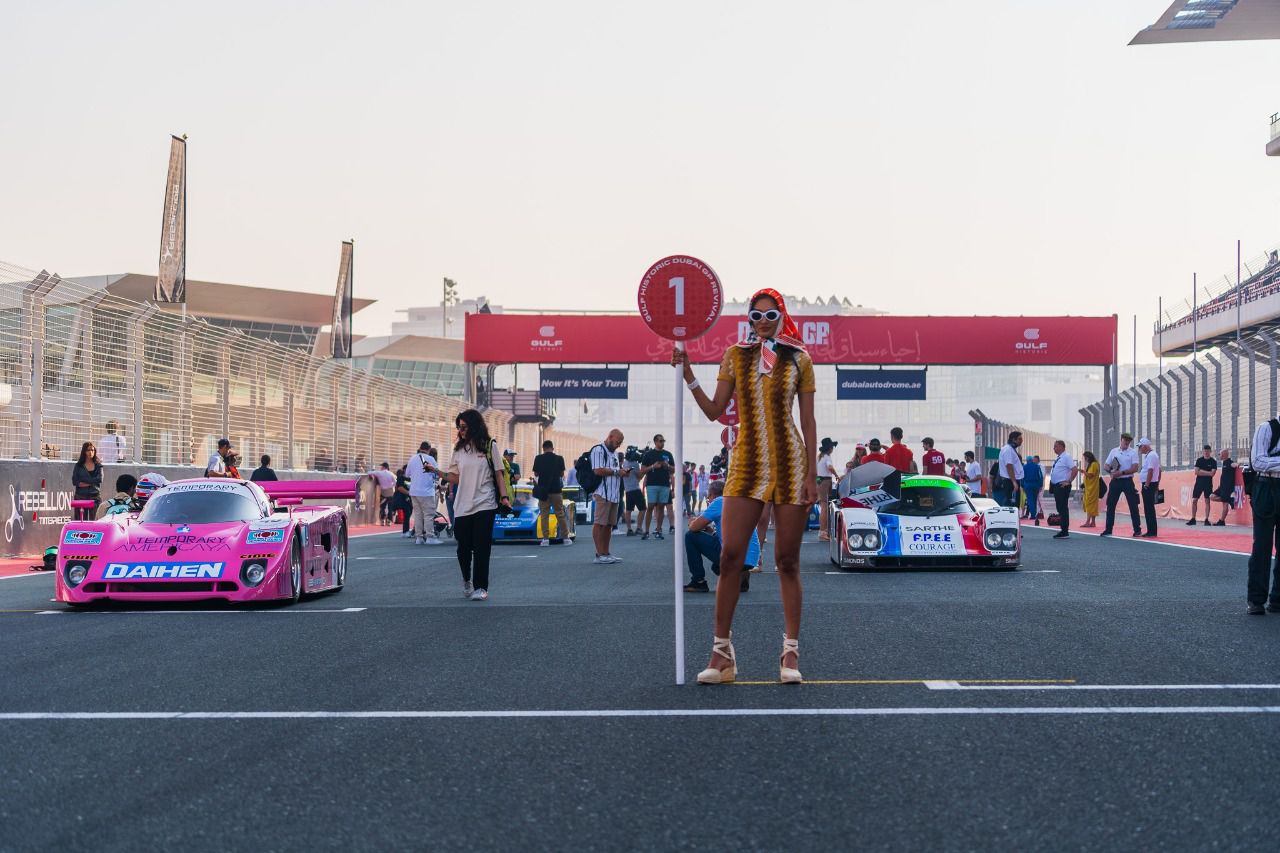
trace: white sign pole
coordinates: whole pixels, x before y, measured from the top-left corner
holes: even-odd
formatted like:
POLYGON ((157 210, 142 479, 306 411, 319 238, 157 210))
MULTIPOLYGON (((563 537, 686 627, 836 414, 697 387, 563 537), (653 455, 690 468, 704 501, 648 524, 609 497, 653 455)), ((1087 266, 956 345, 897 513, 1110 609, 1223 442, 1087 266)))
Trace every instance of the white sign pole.
MULTIPOLYGON (((674 447, 675 467, 672 496, 675 533, 672 537, 673 542, 674 584, 675 659, 676 681, 677 686, 685 685, 684 601, 683 594, 684 533, 685 529, 683 493, 683 398, 683 369, 677 369, 673 372, 675 376, 675 420, 674 447)), ((684 344, 676 341, 675 346, 677 350, 684 350, 684 344)))

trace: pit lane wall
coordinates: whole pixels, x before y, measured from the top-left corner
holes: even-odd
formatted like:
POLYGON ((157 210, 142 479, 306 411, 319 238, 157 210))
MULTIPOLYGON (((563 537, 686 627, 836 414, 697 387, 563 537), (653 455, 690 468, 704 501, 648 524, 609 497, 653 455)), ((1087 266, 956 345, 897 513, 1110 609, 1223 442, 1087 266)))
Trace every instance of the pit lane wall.
MULTIPOLYGON (((4 519, 3 538, 0 542, 0 556, 38 555, 50 546, 57 545, 62 526, 72 519, 71 501, 74 497, 71 482, 74 463, 61 461, 0 461, 0 516, 4 519)), ((202 476, 203 468, 175 466, 140 466, 122 464, 104 466, 102 495, 105 500, 115 495, 114 483, 117 476, 128 473, 138 477, 154 471, 172 480, 202 476)), ((360 501, 344 501, 352 525, 376 523, 377 519, 377 489, 370 479, 361 480, 360 501)), ((281 480, 312 480, 348 478, 354 475, 307 471, 276 471, 281 480)))
MULTIPOLYGON (((1194 471, 1164 471, 1161 478, 1161 487, 1165 493, 1165 502, 1159 506, 1159 518, 1172 520, 1186 520, 1191 518, 1192 497, 1196 477, 1194 471)), ((1237 509, 1229 510, 1226 519, 1227 524, 1252 526, 1252 515, 1250 503, 1244 495, 1243 474, 1237 469, 1235 497, 1237 509)), ((1213 522, 1218 520, 1222 504, 1214 501, 1209 514, 1213 522)), ((1127 512, 1127 507, 1122 497, 1117 510, 1117 518, 1123 518, 1127 512)), ((1198 508, 1198 520, 1203 521, 1205 514, 1203 498, 1198 508)), ((1215 489, 1219 481, 1215 474, 1214 483, 1215 489)), ((1105 500, 1101 512, 1105 512, 1105 500)), ((1117 527, 1122 525, 1118 520, 1117 527)))

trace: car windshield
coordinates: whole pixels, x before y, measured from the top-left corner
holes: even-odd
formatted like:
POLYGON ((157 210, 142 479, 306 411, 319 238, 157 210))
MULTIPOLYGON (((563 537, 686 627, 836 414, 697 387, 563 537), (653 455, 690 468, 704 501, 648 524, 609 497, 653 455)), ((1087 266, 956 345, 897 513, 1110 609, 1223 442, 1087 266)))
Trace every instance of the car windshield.
POLYGON ((263 515, 259 505, 243 488, 223 491, 178 491, 160 490, 148 501, 141 514, 140 521, 144 523, 171 524, 183 523, 198 524, 258 520, 263 515))
POLYGON ((962 490, 954 484, 949 486, 945 485, 922 485, 904 486, 901 497, 897 503, 888 510, 896 515, 918 517, 948 515, 970 512, 972 508, 962 490))

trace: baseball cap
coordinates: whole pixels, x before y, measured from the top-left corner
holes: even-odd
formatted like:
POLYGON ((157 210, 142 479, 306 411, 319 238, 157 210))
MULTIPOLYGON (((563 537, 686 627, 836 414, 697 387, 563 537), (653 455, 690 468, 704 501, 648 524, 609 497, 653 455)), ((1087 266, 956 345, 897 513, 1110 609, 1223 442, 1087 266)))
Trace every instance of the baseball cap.
POLYGON ((1151 446, 1151 441, 1147 438, 1142 438, 1137 442, 1139 446, 1151 446))
POLYGON ((503 455, 511 456, 515 456, 517 455, 515 451, 509 448, 505 450, 503 455))

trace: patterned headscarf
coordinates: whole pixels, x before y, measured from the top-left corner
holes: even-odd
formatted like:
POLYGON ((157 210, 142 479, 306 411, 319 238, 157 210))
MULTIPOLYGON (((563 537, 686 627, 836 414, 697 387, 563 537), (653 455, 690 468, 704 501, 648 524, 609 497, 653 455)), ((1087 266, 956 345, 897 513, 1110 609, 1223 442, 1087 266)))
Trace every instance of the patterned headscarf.
POLYGON ((787 310, 783 296, 772 288, 762 288, 753 295, 747 305, 752 306, 759 297, 766 296, 774 300, 781 314, 777 331, 772 339, 761 339, 756 332, 753 324, 749 324, 749 331, 746 339, 737 343, 738 347, 749 348, 760 345, 759 373, 770 376, 777 360, 776 347, 781 344, 801 351, 805 350, 798 328, 787 310))

